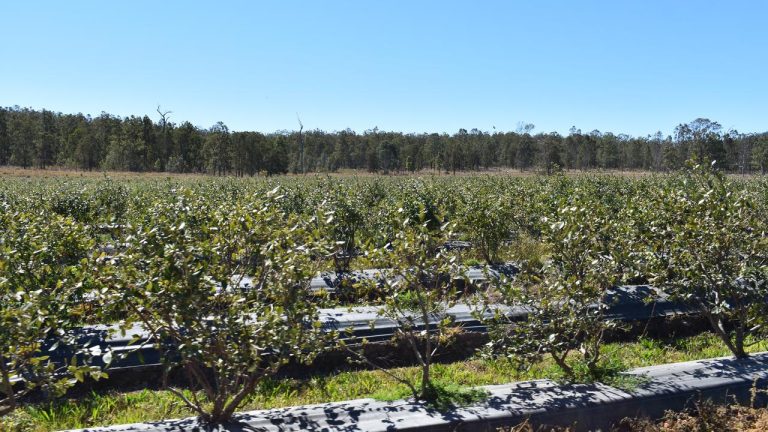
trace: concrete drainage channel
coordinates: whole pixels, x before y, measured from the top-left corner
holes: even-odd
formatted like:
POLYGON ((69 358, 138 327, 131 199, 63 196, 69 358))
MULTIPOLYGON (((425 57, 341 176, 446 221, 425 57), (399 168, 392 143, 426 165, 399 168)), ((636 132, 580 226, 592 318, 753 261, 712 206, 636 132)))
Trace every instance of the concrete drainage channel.
MULTIPOLYGON (((499 427, 515 425, 527 420, 533 425, 550 425, 573 426, 576 431, 607 430, 622 418, 644 416, 658 418, 667 410, 679 410, 690 406, 698 400, 709 399, 720 402, 750 402, 753 388, 765 388, 768 384, 768 353, 759 353, 747 359, 719 358, 638 368, 627 373, 641 377, 639 385, 629 392, 602 384, 583 384, 559 385, 547 379, 484 387, 489 397, 482 403, 445 412, 438 412, 422 404, 406 401, 382 402, 368 399, 240 413, 232 424, 215 428, 219 431, 298 431, 311 430, 334 431, 387 431, 396 430, 419 431, 492 431, 499 427)), ((194 418, 147 423, 82 429, 77 432, 160 432, 205 430, 194 418)), ((756 403, 765 404, 768 397, 758 392, 756 403)))

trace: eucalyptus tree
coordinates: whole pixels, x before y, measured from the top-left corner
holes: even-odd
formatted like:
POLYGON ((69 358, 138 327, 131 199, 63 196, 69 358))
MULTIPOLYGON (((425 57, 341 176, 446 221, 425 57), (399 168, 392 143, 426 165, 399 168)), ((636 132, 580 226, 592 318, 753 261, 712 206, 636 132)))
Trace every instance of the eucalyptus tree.
MULTIPOLYGON (((754 148, 752 152, 752 165, 761 172, 759 174, 765 175, 768 170, 768 133, 754 135, 755 144, 754 142, 754 148)), ((2 140, 2 136, 1 119, 0 120, 0 140, 2 140)), ((0 152, 0 158, 2 158, 2 154, 0 152)))
POLYGON ((0 106, 0 165, 6 165, 10 156, 10 151, 12 147, 11 142, 11 138, 9 132, 9 110, 8 110, 0 106))
POLYGON ((723 141, 722 126, 718 123, 705 118, 698 118, 686 124, 680 124, 674 129, 675 140, 685 153, 686 159, 696 157, 719 161, 721 163, 725 162, 723 157, 725 152, 723 141))
POLYGON ((39 123, 35 117, 28 115, 28 109, 21 112, 13 112, 8 123, 9 136, 10 140, 10 156, 9 163, 24 168, 30 168, 33 164, 35 151, 39 137, 39 123))
POLYGON ((276 189, 266 196, 254 195, 235 203, 215 203, 188 190, 175 190, 176 198, 167 202, 158 202, 151 206, 144 219, 130 227, 126 250, 115 258, 115 265, 106 282, 116 287, 109 294, 113 303, 123 304, 129 317, 120 324, 127 326, 137 323, 151 334, 153 343, 161 349, 166 370, 179 366, 197 391, 187 393, 172 387, 168 389, 176 395, 206 423, 226 422, 264 378, 274 373, 289 361, 310 361, 326 344, 318 316, 318 301, 311 292, 309 282, 319 267, 318 258, 328 254, 314 218, 283 213, 277 204, 280 199, 276 189))
POLYGON ((206 157, 209 172, 215 175, 225 175, 231 168, 232 156, 231 151, 231 139, 228 127, 222 122, 218 122, 211 127, 205 139, 203 146, 206 157))
POLYGON ((55 118, 52 112, 44 109, 41 114, 41 124, 39 141, 37 139, 36 156, 35 155, 37 167, 44 169, 53 164, 56 150, 56 132, 55 118))
POLYGON ((178 127, 171 131, 172 137, 171 141, 173 146, 171 153, 171 157, 175 159, 173 168, 179 172, 203 172, 205 160, 202 149, 204 140, 201 131, 187 120, 178 127))
POLYGON ((359 135, 349 130, 333 132, 304 129, 300 121, 295 131, 264 132, 262 143, 258 133, 246 136, 230 135, 221 122, 207 130, 197 128, 182 119, 177 126, 169 119, 169 112, 157 107, 158 121, 154 123, 149 116, 119 117, 104 113, 96 117, 40 111, 16 106, 0 109, 0 164, 11 163, 22 167, 58 165, 89 169, 99 168, 116 169, 122 165, 138 171, 203 172, 240 175, 264 170, 267 174, 334 171, 343 168, 393 173, 404 170, 416 172, 427 167, 451 172, 505 167, 526 170, 536 166, 549 173, 558 169, 680 169, 688 157, 695 155, 717 159, 725 170, 745 172, 764 167, 764 152, 754 139, 755 135, 726 131, 716 122, 701 118, 678 126, 674 132, 675 139, 650 136, 633 138, 621 133, 582 133, 575 126, 568 137, 545 133, 533 134, 534 125, 521 123, 515 132, 495 131, 491 134, 478 129, 459 129, 454 135, 429 133, 410 134, 374 129, 359 135), (139 133, 125 133, 137 127, 139 133))

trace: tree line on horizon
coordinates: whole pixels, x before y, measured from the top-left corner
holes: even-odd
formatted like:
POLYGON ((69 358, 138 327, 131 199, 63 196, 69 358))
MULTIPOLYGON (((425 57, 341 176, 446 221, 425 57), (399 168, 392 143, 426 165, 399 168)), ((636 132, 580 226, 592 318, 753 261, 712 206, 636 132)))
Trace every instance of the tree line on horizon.
POLYGON ((187 121, 175 123, 158 107, 159 120, 154 120, 147 115, 122 117, 103 112, 97 117, 80 114, 66 114, 15 106, 0 108, 0 164, 31 168, 61 167, 84 170, 105 170, 147 172, 198 173, 244 176, 310 172, 332 172, 344 169, 351 169, 382 173, 403 173, 430 170, 448 172, 501 169, 538 170, 550 173, 554 170, 629 170, 668 171, 683 167, 686 160, 697 157, 717 161, 718 168, 729 172, 765 174, 768 169, 768 132, 747 134, 725 129, 717 122, 702 118, 678 125, 672 135, 664 136, 661 132, 641 137, 597 131, 583 132, 573 126, 566 136, 556 133, 534 133, 534 124, 522 124, 513 132, 492 132, 462 129, 451 135, 444 133, 405 133, 372 129, 359 133, 349 129, 331 132, 319 130, 263 133, 254 131, 232 131, 221 121, 205 130, 187 121))

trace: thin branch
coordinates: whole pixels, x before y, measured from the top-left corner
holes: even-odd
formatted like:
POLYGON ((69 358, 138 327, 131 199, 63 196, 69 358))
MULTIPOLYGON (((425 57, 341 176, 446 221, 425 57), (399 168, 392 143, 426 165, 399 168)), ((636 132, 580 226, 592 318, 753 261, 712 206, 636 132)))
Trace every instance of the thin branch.
POLYGON ((179 390, 173 387, 167 387, 167 390, 173 394, 181 399, 184 404, 195 412, 201 417, 205 417, 205 413, 194 395, 196 393, 192 391, 193 398, 195 399, 195 404, 191 401, 179 390))

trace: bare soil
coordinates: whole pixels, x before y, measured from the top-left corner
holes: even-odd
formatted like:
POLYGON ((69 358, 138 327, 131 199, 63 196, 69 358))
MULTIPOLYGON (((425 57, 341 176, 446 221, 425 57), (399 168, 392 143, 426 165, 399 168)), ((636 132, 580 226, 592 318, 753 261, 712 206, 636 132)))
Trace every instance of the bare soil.
MULTIPOLYGON (((645 418, 625 419, 613 428, 611 432, 764 432, 768 431, 768 408, 753 408, 736 405, 721 406, 707 402, 697 403, 694 409, 683 412, 668 412, 663 419, 656 421, 645 418)), ((572 432, 579 429, 575 427, 558 427, 544 426, 534 427, 527 423, 512 427, 499 429, 504 432, 572 432)))

